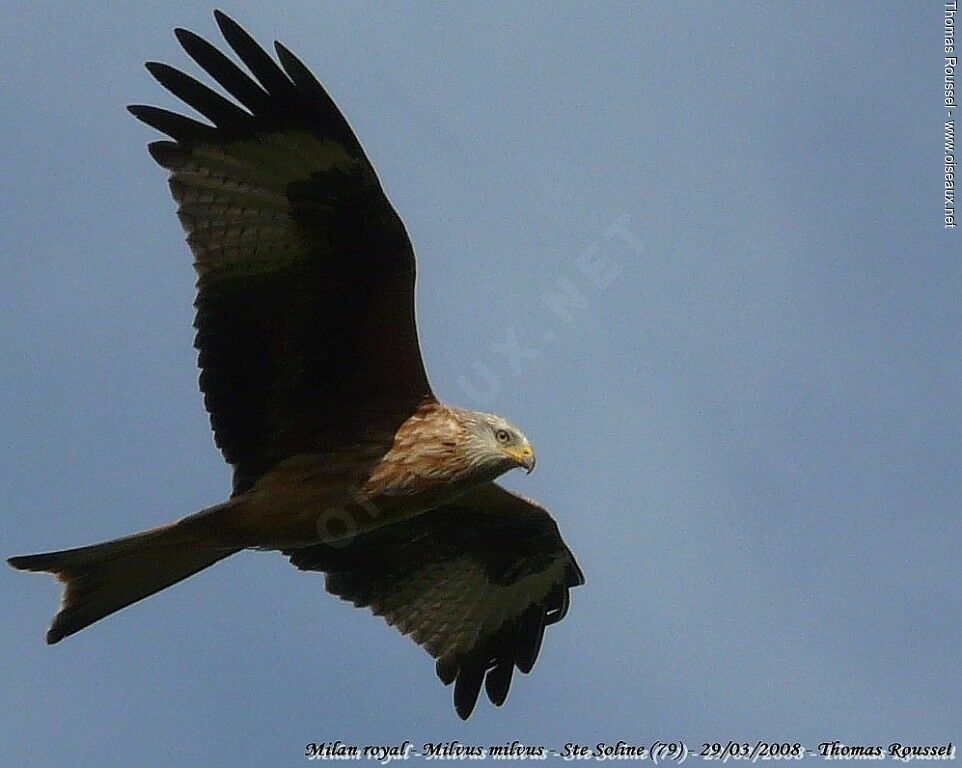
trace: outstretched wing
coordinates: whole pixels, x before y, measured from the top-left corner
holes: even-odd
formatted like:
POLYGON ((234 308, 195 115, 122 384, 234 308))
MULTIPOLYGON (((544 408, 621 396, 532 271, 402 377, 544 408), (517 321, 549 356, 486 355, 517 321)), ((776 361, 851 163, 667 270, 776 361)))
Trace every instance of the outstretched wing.
POLYGON ((224 13, 214 12, 222 34, 253 78, 205 40, 184 29, 175 34, 187 52, 235 101, 228 99, 177 69, 153 61, 146 66, 159 82, 211 122, 205 123, 155 107, 130 106, 133 115, 172 138, 148 146, 156 161, 171 172, 170 186, 194 256, 198 279, 195 326, 201 371, 200 382, 218 446, 235 469, 235 493, 247 489, 266 469, 294 454, 338 447, 377 427, 390 433, 431 393, 418 347, 414 308, 415 261, 410 241, 352 130, 327 93, 305 66, 279 43, 275 43, 280 65, 224 13))
POLYGON ((570 588, 584 583, 584 576, 561 537, 555 522, 543 508, 490 482, 459 498, 457 502, 360 536, 343 546, 317 545, 290 553, 291 563, 300 569, 326 571, 326 589, 360 607, 365 605, 401 632, 410 636, 437 659, 437 674, 445 684, 455 683, 454 701, 457 712, 464 720, 473 712, 483 682, 490 700, 499 707, 506 699, 514 668, 526 674, 532 669, 540 649, 545 626, 562 620, 568 609, 570 588))

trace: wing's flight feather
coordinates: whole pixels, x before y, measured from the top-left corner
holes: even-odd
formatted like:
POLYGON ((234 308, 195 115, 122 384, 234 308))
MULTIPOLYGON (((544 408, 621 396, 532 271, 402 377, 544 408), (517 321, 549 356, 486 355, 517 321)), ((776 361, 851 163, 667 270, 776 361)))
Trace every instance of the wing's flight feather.
POLYGON ((162 63, 146 65, 159 82, 212 123, 208 124, 157 107, 130 106, 133 115, 172 138, 149 145, 152 157, 171 173, 171 187, 199 275, 195 325, 201 372, 200 382, 218 446, 235 469, 235 493, 245 490, 267 469, 294 454, 335 449, 375 430, 390 435, 431 393, 419 351, 414 313, 415 257, 404 226, 384 194, 374 171, 346 120, 308 69, 283 46, 277 45, 280 66, 228 16, 216 11, 217 26, 253 78, 203 38, 182 29, 175 33, 186 51, 240 106, 192 77, 162 63))
POLYGON ((202 37, 188 30, 178 28, 174 31, 176 37, 190 57, 229 93, 255 115, 263 115, 268 113, 272 102, 270 96, 232 61, 202 37))
POLYGON ((232 19, 221 11, 215 9, 214 16, 222 34, 235 52, 267 92, 279 97, 296 98, 293 85, 285 74, 251 36, 232 19))
POLYGON ((326 571, 326 589, 360 607, 366 606, 404 634, 408 634, 436 658, 437 675, 446 685, 455 682, 454 705, 462 719, 470 716, 483 684, 491 702, 500 706, 506 698, 514 669, 530 672, 539 653, 545 627, 565 617, 569 589, 584 583, 583 575, 550 516, 543 508, 492 483, 481 486, 449 505, 363 535, 343 546, 318 545, 288 553, 293 564, 300 569, 326 571))
POLYGON ((159 62, 147 62, 146 68, 162 85, 187 104, 203 115, 224 131, 234 126, 241 131, 248 123, 252 115, 197 80, 170 66, 159 62))

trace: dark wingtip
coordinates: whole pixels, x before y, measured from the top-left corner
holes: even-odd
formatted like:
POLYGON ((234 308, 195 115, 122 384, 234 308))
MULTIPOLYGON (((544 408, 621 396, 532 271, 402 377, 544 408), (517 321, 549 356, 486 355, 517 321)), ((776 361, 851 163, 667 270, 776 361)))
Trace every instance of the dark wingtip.
POLYGON ((488 672, 485 681, 485 688, 490 701, 497 707, 502 706, 506 700, 510 686, 514 668, 514 664, 510 660, 506 663, 503 663, 488 672))
POLYGON ((49 570, 55 559, 50 555, 55 555, 59 553, 44 553, 42 554, 26 555, 7 558, 6 563, 17 570, 39 572, 44 572, 49 570))
POLYGON ((456 679, 458 668, 457 661, 449 657, 442 657, 436 661, 436 674, 444 685, 449 685, 456 679))
POLYGON ((127 110, 137 119, 178 141, 183 142, 198 141, 218 136, 214 127, 167 110, 147 105, 134 104, 127 106, 127 110))
POLYGON ((210 45, 204 38, 188 29, 178 27, 174 29, 174 36, 183 48, 189 53, 194 48, 201 46, 210 45))
POLYGON ((275 40, 273 44, 278 58, 288 77, 305 89, 310 91, 323 90, 312 73, 301 60, 279 41, 275 40))
POLYGON ((156 124, 155 115, 161 111, 160 109, 149 105, 139 104, 129 104, 125 107, 131 115, 140 121, 156 129, 161 130, 156 124))
POLYGON ((46 643, 49 645, 54 645, 63 639, 76 633, 87 626, 89 622, 85 622, 77 619, 77 614, 69 608, 63 608, 55 617, 46 634, 46 643))
POLYGON ((165 81, 165 74, 172 70, 172 67, 161 62, 155 61, 147 61, 143 64, 151 76, 166 87, 168 87, 165 81))
POLYGON ((169 89, 168 81, 171 75, 175 75, 182 74, 169 65, 162 62, 154 61, 148 61, 143 64, 150 74, 163 85, 169 89))
POLYGON ((147 148, 150 155, 160 166, 167 167, 181 157, 182 153, 180 147, 175 142, 162 140, 149 143, 147 148))
POLYGON ((515 662, 519 670, 524 674, 530 673, 536 663, 542 643, 545 629, 546 615, 543 607, 538 605, 532 605, 525 612, 519 620, 519 645, 515 662))
POLYGON ((485 667, 473 659, 461 664, 455 685, 454 696, 454 705, 459 716, 464 720, 468 719, 476 706, 485 675, 485 667))
POLYGON ((238 23, 220 9, 214 9, 213 14, 216 22, 222 33, 227 34, 225 31, 225 27, 229 29, 233 28, 240 29, 238 23))

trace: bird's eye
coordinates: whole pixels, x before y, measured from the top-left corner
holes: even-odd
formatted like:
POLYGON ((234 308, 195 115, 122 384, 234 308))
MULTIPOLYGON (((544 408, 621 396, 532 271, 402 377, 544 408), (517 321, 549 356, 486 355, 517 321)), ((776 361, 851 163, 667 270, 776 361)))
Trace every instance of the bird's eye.
POLYGON ((501 443, 505 443, 509 442, 511 437, 509 432, 504 429, 498 429, 495 433, 496 439, 501 443))

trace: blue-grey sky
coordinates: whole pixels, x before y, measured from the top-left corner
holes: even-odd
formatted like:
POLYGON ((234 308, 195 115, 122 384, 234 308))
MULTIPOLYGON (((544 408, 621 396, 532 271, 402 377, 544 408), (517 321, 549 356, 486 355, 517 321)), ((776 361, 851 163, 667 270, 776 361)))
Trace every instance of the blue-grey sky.
MULTIPOLYGON (((685 740, 769 739, 879 743, 962 739, 961 415, 962 251, 958 233, 942 229, 942 26, 940 3, 672 3, 480 5, 231 2, 226 9, 264 43, 280 38, 312 67, 351 121, 416 243, 420 334, 433 386, 446 401, 503 413, 520 424, 538 448, 539 470, 505 481, 551 508, 587 576, 564 623, 549 629, 536 670, 517 680, 502 710, 481 701, 470 722, 460 723, 427 655, 378 620, 326 594, 321 576, 296 572, 279 555, 244 553, 50 648, 42 642, 59 593, 52 579, 0 570, 4 642, 0 659, 0 754, 8 765, 298 765, 306 742, 339 739, 360 744, 459 739, 467 744, 685 740), (581 297, 562 318, 550 297, 565 289, 581 297), (587 259, 617 278, 597 284, 579 266, 587 259)), ((209 6, 195 2, 65 5, 8 0, 0 11, 2 186, 0 489, 4 556, 90 543, 142 529, 218 501, 229 491, 229 471, 214 448, 196 384, 190 259, 163 176, 144 150, 157 135, 125 113, 128 102, 175 104, 141 67, 147 58, 188 66, 170 31, 180 25, 217 39, 209 6)))

